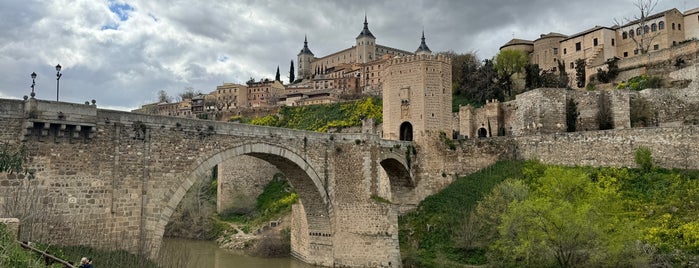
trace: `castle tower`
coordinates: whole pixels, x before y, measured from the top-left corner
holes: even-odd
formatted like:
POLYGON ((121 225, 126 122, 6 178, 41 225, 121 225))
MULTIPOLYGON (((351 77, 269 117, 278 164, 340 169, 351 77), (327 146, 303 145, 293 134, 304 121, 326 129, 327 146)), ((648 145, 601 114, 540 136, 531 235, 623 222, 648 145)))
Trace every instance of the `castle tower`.
POLYGON ((415 52, 416 55, 431 55, 432 53, 432 52, 428 47, 426 44, 425 40, 424 31, 422 33, 421 42, 420 46, 418 48, 415 52))
POLYGON ((297 56, 297 74, 300 79, 310 78, 313 73, 311 63, 315 58, 313 54, 308 47, 307 37, 304 35, 304 45, 300 52, 297 56))
POLYGON ((451 62, 449 58, 443 55, 432 55, 425 52, 426 54, 393 58, 388 61, 385 70, 385 81, 382 88, 383 102, 383 138, 395 140, 412 140, 419 143, 427 140, 429 136, 436 137, 443 131, 450 138, 452 134, 451 89, 451 62))
POLYGON ((363 30, 359 34, 356 39, 356 55, 358 55, 357 62, 360 63, 366 63, 376 59, 375 51, 376 53, 376 47, 375 38, 368 28, 368 24, 367 19, 365 14, 364 26, 363 30))

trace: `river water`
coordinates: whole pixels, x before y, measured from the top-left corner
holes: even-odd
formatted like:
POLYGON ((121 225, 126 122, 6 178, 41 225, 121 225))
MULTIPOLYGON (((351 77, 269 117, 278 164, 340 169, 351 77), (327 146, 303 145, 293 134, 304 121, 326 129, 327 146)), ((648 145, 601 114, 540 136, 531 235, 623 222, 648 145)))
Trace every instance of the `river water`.
POLYGON ((158 264, 165 268, 173 267, 184 268, 225 268, 229 267, 244 268, 262 267, 279 268, 310 268, 311 266, 290 257, 284 258, 262 258, 247 256, 240 252, 222 249, 213 241, 205 241, 175 238, 164 238, 161 250, 161 256, 158 264))

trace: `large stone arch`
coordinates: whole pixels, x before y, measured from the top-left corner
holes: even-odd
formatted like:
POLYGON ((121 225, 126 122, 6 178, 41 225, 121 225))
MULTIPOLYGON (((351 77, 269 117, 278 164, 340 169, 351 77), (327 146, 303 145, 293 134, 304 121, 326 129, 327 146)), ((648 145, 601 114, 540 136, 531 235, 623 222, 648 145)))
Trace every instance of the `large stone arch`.
MULTIPOLYGON (((198 180, 208 175, 212 168, 218 164, 228 159, 243 155, 253 156, 266 161, 274 165, 285 174, 289 182, 299 195, 305 216, 304 232, 296 232, 292 229, 292 234, 304 236, 301 240, 312 243, 314 234, 332 234, 331 216, 332 206, 325 188, 323 184, 319 173, 315 171, 315 167, 306 159, 290 149, 277 144, 258 142, 237 145, 219 152, 201 157, 194 162, 190 168, 191 172, 184 174, 179 184, 171 187, 169 198, 162 200, 166 203, 157 221, 152 238, 154 243, 159 250, 165 227, 174 211, 190 187, 198 180)), ((300 254, 295 252, 294 244, 292 242, 292 254, 299 255, 307 262, 319 264, 327 264, 327 256, 304 256, 308 254, 316 254, 304 248, 300 254)), ((152 257, 159 253, 151 252, 152 257)))

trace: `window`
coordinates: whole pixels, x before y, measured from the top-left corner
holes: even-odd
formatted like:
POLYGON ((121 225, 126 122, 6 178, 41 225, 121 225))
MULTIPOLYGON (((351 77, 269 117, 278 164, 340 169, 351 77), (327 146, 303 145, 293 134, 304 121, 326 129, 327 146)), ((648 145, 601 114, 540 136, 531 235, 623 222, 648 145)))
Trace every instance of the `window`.
POLYGON ((613 37, 611 40, 611 45, 614 46, 615 46, 615 40, 613 37))
POLYGON ((570 64, 570 68, 573 69, 574 69, 574 62, 571 62, 570 64))
POLYGON ((651 26, 651 31, 653 32, 657 31, 657 27, 656 23, 653 23, 651 26))
POLYGON ((581 49, 581 44, 582 43, 578 42, 576 44, 575 43, 576 51, 580 51, 581 49))
POLYGON ((660 21, 658 24, 658 26, 659 30, 663 30, 665 28, 665 24, 664 21, 660 21))
POLYGON ((564 47, 563 54, 565 55, 567 53, 567 49, 565 48, 564 47))
POLYGON ((678 24, 678 30, 682 30, 681 24, 678 24))
POLYGON ((634 34, 634 32, 635 31, 631 30, 629 32, 629 37, 633 38, 634 34))
POLYGON ((648 25, 645 25, 644 28, 644 33, 648 33, 650 29, 648 25))
POLYGON ((558 55, 558 48, 553 48, 553 53, 554 55, 558 55))
POLYGON ((639 51, 640 50, 636 49, 634 51, 634 55, 637 55, 639 51))
POLYGON ((659 49, 659 45, 657 44, 656 44, 653 46, 654 50, 658 50, 659 49))
POLYGON ((593 46, 597 46, 598 44, 598 40, 599 39, 595 38, 593 40, 593 46))
POLYGON ((636 35, 638 36, 642 35, 641 29, 639 26, 636 30, 636 35))
POLYGON ((628 57, 628 52, 624 52, 623 55, 624 57, 628 57))
POLYGON ((628 36, 627 32, 623 32, 622 35, 622 39, 624 39, 624 40, 628 38, 628 36))
POLYGON ((672 30, 675 30, 675 23, 672 23, 672 28, 671 26, 672 30))

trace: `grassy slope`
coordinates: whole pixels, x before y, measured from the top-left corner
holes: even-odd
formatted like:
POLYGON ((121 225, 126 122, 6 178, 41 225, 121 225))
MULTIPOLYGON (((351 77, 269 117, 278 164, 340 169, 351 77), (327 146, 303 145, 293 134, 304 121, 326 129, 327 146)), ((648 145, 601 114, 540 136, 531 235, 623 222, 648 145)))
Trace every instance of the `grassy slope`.
POLYGON ((474 252, 467 254, 462 253, 455 249, 452 238, 461 224, 467 217, 478 201, 496 185, 505 179, 520 177, 523 162, 515 161, 502 161, 480 171, 458 179, 442 191, 425 199, 415 211, 399 218, 401 250, 406 266, 415 265, 419 267, 437 267, 454 266, 456 262, 482 262, 477 259, 482 258, 482 253, 474 252), (474 260, 466 260, 470 258, 477 258, 474 260))

